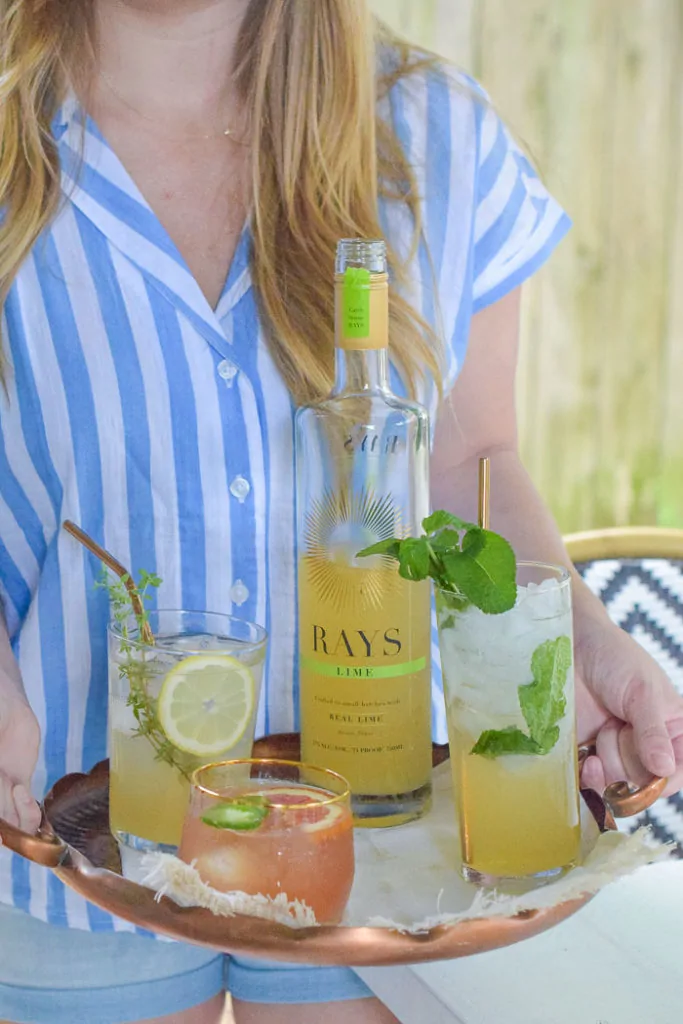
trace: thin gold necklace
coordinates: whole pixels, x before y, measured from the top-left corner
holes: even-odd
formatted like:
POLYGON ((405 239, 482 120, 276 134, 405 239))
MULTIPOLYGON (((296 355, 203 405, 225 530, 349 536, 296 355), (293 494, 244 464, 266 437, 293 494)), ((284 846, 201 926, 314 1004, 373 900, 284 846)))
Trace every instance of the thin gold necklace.
MULTIPOLYGON (((158 126, 157 120, 145 114, 130 103, 122 96, 109 80, 107 76, 100 72, 101 79, 115 98, 124 106, 137 116, 146 122, 153 125, 158 126)), ((200 140, 205 140, 214 139, 222 137, 228 138, 232 137, 235 129, 227 128, 219 132, 207 134, 195 135, 186 135, 176 137, 174 141, 200 140)), ((167 136, 172 141, 173 137, 167 136)))

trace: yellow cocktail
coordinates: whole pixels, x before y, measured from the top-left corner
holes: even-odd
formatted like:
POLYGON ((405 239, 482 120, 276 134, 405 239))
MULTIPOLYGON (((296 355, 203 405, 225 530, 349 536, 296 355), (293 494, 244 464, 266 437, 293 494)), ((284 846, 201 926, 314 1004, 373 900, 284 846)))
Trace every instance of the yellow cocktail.
POLYGON ((563 569, 523 562, 518 566, 518 598, 514 609, 500 615, 487 615, 470 605, 460 606, 447 595, 439 594, 439 635, 448 713, 452 768, 461 835, 464 874, 472 880, 493 885, 505 879, 554 877, 578 860, 580 835, 572 644, 571 592, 568 574, 563 569))
POLYGON ((178 846, 189 797, 189 779, 192 771, 211 760, 250 756, 266 648, 265 632, 258 626, 226 616, 176 611, 150 612, 150 624, 156 641, 153 647, 144 644, 135 632, 128 632, 126 624, 114 623, 109 629, 109 684, 110 826, 117 839, 126 846, 144 850, 178 846))
POLYGON ((189 785, 186 777, 174 767, 155 758, 155 751, 148 742, 135 733, 132 722, 129 729, 110 729, 110 823, 112 831, 117 838, 134 837, 147 843, 169 846, 177 844, 188 799, 189 785))

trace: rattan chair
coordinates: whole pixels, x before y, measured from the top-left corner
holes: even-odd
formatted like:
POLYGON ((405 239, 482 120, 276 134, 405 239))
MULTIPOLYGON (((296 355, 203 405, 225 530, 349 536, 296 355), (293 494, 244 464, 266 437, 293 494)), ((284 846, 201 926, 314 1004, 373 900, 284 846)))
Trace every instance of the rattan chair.
MULTIPOLYGON (((578 570, 592 590, 603 600, 612 619, 638 640, 663 667, 683 695, 683 530, 640 527, 583 532, 564 537, 567 549, 578 570)), ((637 818, 623 823, 622 827, 630 830, 647 823, 660 840, 677 842, 677 855, 683 860, 683 793, 659 801, 637 818)))

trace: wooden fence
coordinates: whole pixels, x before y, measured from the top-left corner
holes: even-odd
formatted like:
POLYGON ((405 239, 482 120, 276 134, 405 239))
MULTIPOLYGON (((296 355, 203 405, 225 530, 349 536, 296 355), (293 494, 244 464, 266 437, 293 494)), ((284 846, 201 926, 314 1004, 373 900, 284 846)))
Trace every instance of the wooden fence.
POLYGON ((575 227, 549 264, 526 289, 519 385, 523 459, 565 530, 624 524, 683 525, 683 0, 446 0, 372 0, 377 13, 405 35, 459 63, 485 84, 502 115, 530 152, 546 183, 572 216, 575 227))

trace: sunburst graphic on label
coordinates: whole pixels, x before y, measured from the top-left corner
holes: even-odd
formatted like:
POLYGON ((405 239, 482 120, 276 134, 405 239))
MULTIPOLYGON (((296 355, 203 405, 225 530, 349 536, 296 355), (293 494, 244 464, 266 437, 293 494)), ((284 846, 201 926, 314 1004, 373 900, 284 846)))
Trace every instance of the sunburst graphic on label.
POLYGON ((387 596, 398 588, 399 582, 395 561, 387 557, 356 559, 359 551, 382 540, 402 536, 402 517, 390 494, 378 496, 371 490, 362 489, 354 492, 326 493, 313 504, 306 518, 304 559, 307 565, 309 581, 321 601, 334 605, 338 611, 354 610, 358 612, 382 606, 387 596))

